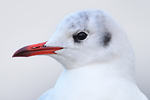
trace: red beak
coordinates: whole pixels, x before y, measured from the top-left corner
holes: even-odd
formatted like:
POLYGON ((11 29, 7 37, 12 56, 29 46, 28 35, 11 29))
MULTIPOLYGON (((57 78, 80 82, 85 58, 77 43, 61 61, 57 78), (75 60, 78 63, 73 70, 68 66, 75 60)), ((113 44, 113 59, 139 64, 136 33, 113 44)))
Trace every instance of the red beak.
POLYGON ((27 46, 24 47, 15 52, 13 56, 11 57, 27 57, 37 55, 53 54, 56 54, 55 51, 63 49, 62 47, 47 47, 43 45, 47 42, 43 42, 43 43, 36 44, 27 46))

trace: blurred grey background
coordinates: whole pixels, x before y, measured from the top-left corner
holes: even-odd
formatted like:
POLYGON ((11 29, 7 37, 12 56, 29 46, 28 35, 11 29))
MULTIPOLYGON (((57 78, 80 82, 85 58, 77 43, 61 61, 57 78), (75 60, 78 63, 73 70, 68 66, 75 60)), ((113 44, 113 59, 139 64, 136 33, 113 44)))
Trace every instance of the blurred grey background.
POLYGON ((135 66, 137 83, 142 91, 150 98, 150 36, 150 0, 0 0, 0 49, 0 100, 35 100, 44 92, 50 88, 52 88, 63 69, 61 65, 53 59, 47 56, 38 56, 27 58, 13 58, 11 57, 16 50, 24 46, 31 44, 43 42, 48 40, 54 32, 57 25, 65 16, 75 11, 83 9, 102 9, 106 11, 112 15, 122 26, 128 35, 132 45, 135 52, 136 63, 135 66))

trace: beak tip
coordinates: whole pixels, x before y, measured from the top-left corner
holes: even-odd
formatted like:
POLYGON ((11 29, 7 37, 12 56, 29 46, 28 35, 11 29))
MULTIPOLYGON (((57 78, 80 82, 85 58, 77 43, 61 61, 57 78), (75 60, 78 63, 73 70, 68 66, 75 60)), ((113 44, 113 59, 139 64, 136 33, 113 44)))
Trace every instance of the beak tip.
POLYGON ((15 52, 12 56, 12 58, 17 57, 18 57, 15 52))
POLYGON ((13 53, 12 58, 17 57, 18 57, 15 53, 14 55, 13 53))
POLYGON ((16 57, 16 53, 15 52, 12 56, 12 58, 16 57))

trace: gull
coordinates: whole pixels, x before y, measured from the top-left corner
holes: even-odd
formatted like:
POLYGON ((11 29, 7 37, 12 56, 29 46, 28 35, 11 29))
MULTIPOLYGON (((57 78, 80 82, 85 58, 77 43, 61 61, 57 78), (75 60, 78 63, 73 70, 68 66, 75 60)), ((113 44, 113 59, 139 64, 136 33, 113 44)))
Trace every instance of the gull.
POLYGON ((71 14, 64 18, 57 27, 55 32, 52 36, 49 41, 27 46, 20 49, 14 53, 13 57, 27 57, 37 55, 47 55, 57 60, 65 68, 58 80, 55 86, 51 89, 44 93, 38 100, 148 100, 145 95, 141 92, 136 83, 134 73, 134 56, 132 48, 126 35, 122 28, 109 14, 102 10, 96 10, 90 9, 92 10, 82 10, 71 14))

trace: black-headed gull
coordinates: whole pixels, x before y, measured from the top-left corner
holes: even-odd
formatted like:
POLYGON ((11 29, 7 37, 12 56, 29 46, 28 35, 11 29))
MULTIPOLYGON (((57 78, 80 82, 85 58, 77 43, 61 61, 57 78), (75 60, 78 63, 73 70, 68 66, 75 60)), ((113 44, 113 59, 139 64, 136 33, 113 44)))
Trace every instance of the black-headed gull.
POLYGON ((135 82, 134 73, 134 59, 133 52, 131 48, 130 44, 126 35, 120 26, 110 15, 103 11, 99 10, 84 10, 71 14, 62 20, 62 21, 58 26, 54 34, 49 41, 37 44, 24 47, 17 51, 12 57, 25 57, 37 55, 48 55, 52 57, 62 64, 65 69, 53 89, 51 89, 42 95, 38 100, 148 100, 144 95, 139 89, 135 82))

